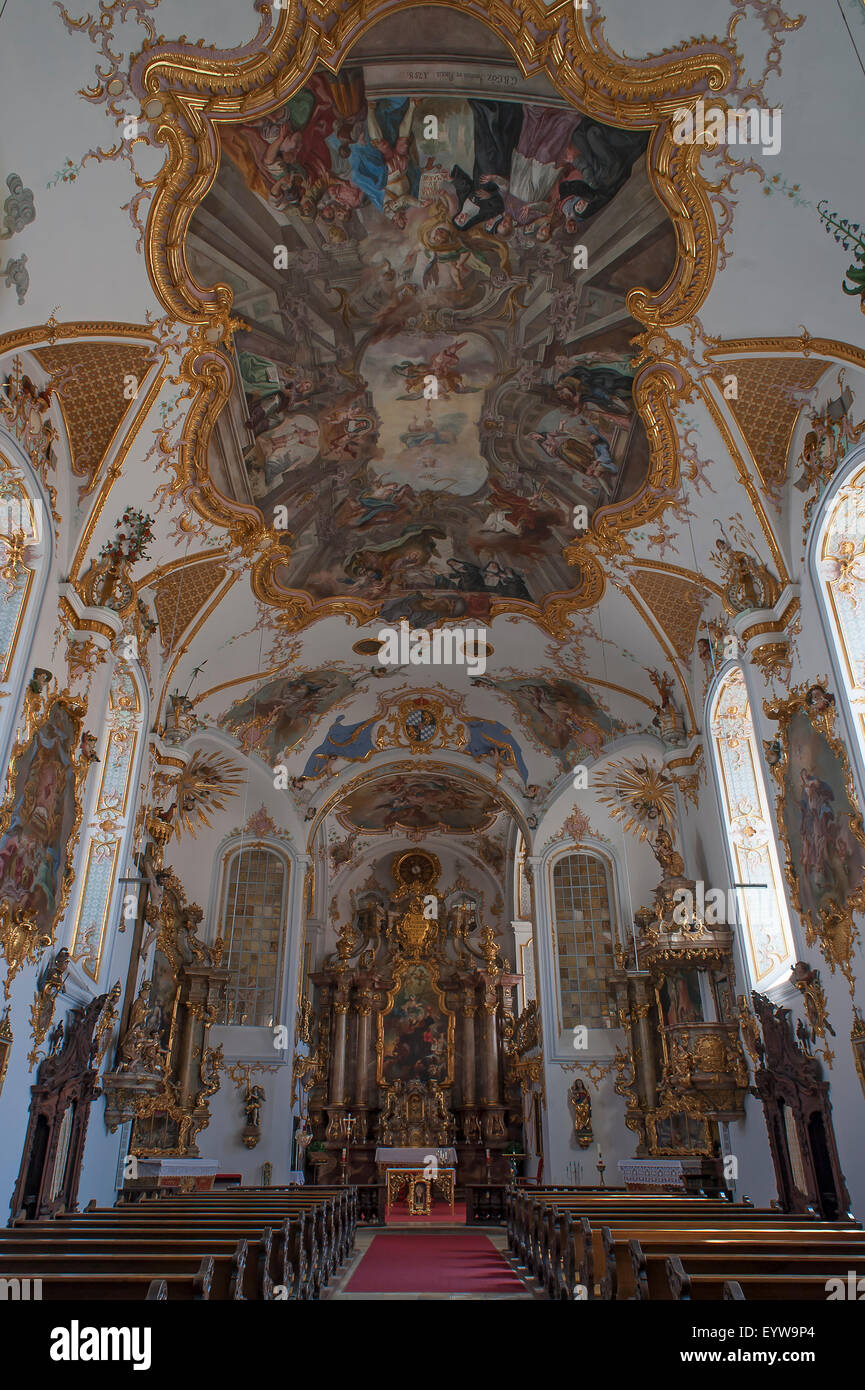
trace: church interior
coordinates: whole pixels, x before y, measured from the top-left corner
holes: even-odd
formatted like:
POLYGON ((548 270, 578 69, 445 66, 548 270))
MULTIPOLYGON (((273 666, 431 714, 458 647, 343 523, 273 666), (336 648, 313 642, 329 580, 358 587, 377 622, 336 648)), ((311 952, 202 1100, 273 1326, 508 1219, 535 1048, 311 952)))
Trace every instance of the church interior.
POLYGON ((860 185, 865 3, 768 0, 470 0, 438 5, 407 0, 97 0, 90 12, 37 0, 0 11, 4 106, 0 271, 0 1161, 0 1283, 7 1299, 85 1304, 92 1319, 103 1302, 478 1300, 701 1303, 700 1317, 733 1301, 824 1303, 865 1297, 865 256, 860 185))

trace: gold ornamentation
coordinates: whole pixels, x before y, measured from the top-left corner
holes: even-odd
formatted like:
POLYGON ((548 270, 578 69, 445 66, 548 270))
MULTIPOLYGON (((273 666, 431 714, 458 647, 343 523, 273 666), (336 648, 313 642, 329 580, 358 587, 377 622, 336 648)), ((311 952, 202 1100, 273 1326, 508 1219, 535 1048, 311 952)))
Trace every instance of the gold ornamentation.
POLYGON ((53 445, 60 435, 49 419, 52 387, 40 388, 22 370, 21 358, 16 356, 12 365, 12 373, 0 386, 0 416, 5 419, 15 437, 28 455, 34 470, 47 487, 47 472, 57 469, 53 445))
POLYGON ((216 754, 207 754, 196 749, 190 762, 184 766, 175 778, 160 777, 159 784, 174 792, 175 799, 171 807, 163 813, 165 823, 179 834, 187 831, 195 838, 196 828, 211 826, 208 816, 224 809, 227 799, 238 794, 235 789, 244 781, 241 771, 235 763, 216 754))
MULTIPOLYGON (((193 214, 216 177, 219 154, 218 131, 227 124, 254 120, 284 104, 318 62, 338 72, 356 37, 382 18, 409 8, 405 0, 320 0, 313 15, 293 10, 251 44, 224 59, 158 43, 148 49, 134 77, 139 95, 162 104, 152 126, 152 139, 167 146, 169 156, 157 180, 146 229, 145 252, 148 270, 165 309, 174 320, 192 325, 180 374, 193 399, 185 423, 173 492, 183 492, 202 516, 226 528, 248 556, 257 551, 252 584, 257 597, 280 607, 288 625, 297 629, 325 612, 346 612, 365 622, 369 605, 347 599, 317 605, 280 591, 277 577, 286 548, 258 514, 232 504, 212 486, 206 469, 209 434, 230 390, 230 369, 219 349, 238 326, 230 314, 232 295, 225 283, 203 290, 192 276, 186 258, 186 237, 193 214)), ((678 250, 677 267, 662 293, 632 290, 627 307, 649 330, 646 339, 663 340, 664 327, 690 320, 708 292, 717 265, 718 247, 710 186, 700 174, 700 146, 675 143, 669 117, 677 101, 691 101, 694 90, 724 90, 738 65, 731 43, 700 54, 696 46, 635 65, 617 57, 565 6, 552 12, 539 0, 465 0, 460 9, 493 29, 515 57, 523 73, 544 72, 565 99, 599 119, 634 127, 661 126, 650 148, 649 177, 674 226, 678 250)), ((663 509, 676 478, 675 432, 669 410, 688 385, 677 367, 660 361, 644 348, 646 366, 635 386, 635 400, 649 432, 653 464, 647 484, 635 502, 597 515, 590 536, 573 548, 583 582, 578 596, 550 602, 539 619, 552 635, 565 635, 568 611, 597 602, 604 587, 604 572, 593 550, 621 549, 617 535, 663 509)), ((496 602, 492 614, 519 610, 519 605, 496 602)))
POLYGON ((865 829, 856 796, 852 770, 844 745, 834 729, 835 699, 827 690, 828 677, 794 687, 786 698, 763 702, 764 713, 779 724, 778 736, 771 746, 778 745, 778 756, 770 766, 778 786, 775 813, 779 837, 785 852, 785 871, 794 907, 803 922, 807 946, 818 944, 832 973, 838 967, 847 981, 852 996, 856 987, 851 961, 859 933, 853 914, 865 912, 865 877, 841 899, 838 895, 816 912, 806 907, 799 890, 799 871, 788 836, 784 816, 785 779, 789 757, 789 726, 795 715, 803 714, 818 733, 822 735, 838 762, 851 810, 848 820, 849 832, 865 850, 865 829))
POLYGON ((574 1130, 578 1145, 582 1149, 587 1149, 593 1141, 592 1120, 592 1107, 591 1098, 585 1084, 581 1079, 577 1078, 568 1089, 568 1099, 574 1110, 574 1130))
MULTIPOLYGON (((854 1057, 854 1061, 864 1096, 865 1094, 865 1022, 858 1008, 854 1005, 854 1021, 851 1033, 851 1044, 854 1057)), ((0 1058, 0 1087, 2 1087, 2 1079, 3 1075, 2 1058, 0 1058)), ((0 1039, 2 1039, 2 1023, 0 1023, 0 1039)))
MULTIPOLYGON (((75 876, 74 851, 78 840, 82 809, 81 795, 89 764, 80 759, 72 764, 74 808, 73 820, 67 840, 62 848, 66 863, 55 887, 54 912, 47 931, 40 931, 35 911, 22 911, 3 895, 3 885, 0 881, 0 945, 7 964, 7 972, 4 984, 5 998, 9 998, 12 981, 24 964, 33 964, 52 943, 57 924, 64 913, 75 876)), ((50 720, 55 709, 65 708, 72 726, 71 745, 67 752, 71 760, 78 748, 86 703, 72 697, 67 689, 48 697, 45 693, 51 672, 42 672, 37 669, 25 693, 23 712, 23 729, 11 753, 4 800, 0 812, 0 845, 10 825, 16 788, 18 765, 38 733, 50 720)))
POLYGON ((531 998, 515 1021, 513 1045, 516 1055, 521 1058, 527 1053, 541 1047, 542 1037, 540 1011, 536 1000, 531 998))
POLYGON ((63 988, 70 963, 69 949, 63 947, 56 955, 44 972, 30 1010, 31 1032, 34 1044, 28 1056, 29 1070, 32 1071, 40 1056, 40 1048, 53 1022, 57 998, 63 988))
POLYGON ((91 1056, 91 1066, 98 1072, 111 1043, 115 1027, 118 1021, 119 1013, 117 1006, 123 993, 119 978, 110 990, 96 1026, 91 1056))
POLYGON ((674 848, 670 834, 664 826, 658 828, 652 848, 654 856, 661 867, 665 878, 681 878, 684 874, 684 863, 682 857, 674 848))
POLYGON ((241 1136, 243 1144, 249 1149, 255 1148, 260 1139, 261 1109, 266 1097, 265 1089, 256 1083, 248 1084, 244 1099, 244 1107, 246 1122, 241 1136))
POLYGON ((12 1005, 7 1005, 0 1021, 0 1095, 2 1091, 11 1055, 13 1036, 9 1016, 12 1005))
POLYGON ((432 750, 450 746, 460 750, 466 745, 467 737, 462 725, 453 723, 452 713, 457 707, 455 701, 436 698, 425 694, 410 697, 401 701, 378 730, 376 745, 380 750, 389 747, 409 747, 413 754, 429 754, 432 750))
POLYGON ((61 409, 69 442, 72 470, 77 476, 89 480, 81 490, 82 496, 91 491, 104 459, 118 435, 135 398, 124 394, 126 380, 131 374, 139 384, 144 380, 155 360, 155 346, 124 344, 113 342, 84 342, 39 348, 33 354, 52 379, 52 387, 61 409))
POLYGON ((682 662, 690 662, 702 612, 706 597, 706 588, 694 578, 685 579, 674 573, 645 568, 639 568, 630 572, 630 582, 643 600, 652 610, 682 662))
POLYGON ((676 824, 675 782, 666 769, 652 765, 645 756, 640 759, 625 759, 608 763, 595 780, 600 801, 609 808, 611 817, 622 822, 626 830, 644 840, 648 838, 653 824, 659 823, 671 831, 676 824))
POLYGON ((616 1068, 617 1064, 615 1058, 606 1065, 596 1062, 566 1064, 561 1067, 563 1072, 575 1072, 585 1074, 597 1091, 601 1083, 616 1068))
POLYGON ((791 976, 791 981, 802 996, 804 1007, 811 1033, 812 1040, 823 1039, 825 1044, 824 1056, 829 1066, 834 1053, 830 1052, 826 1036, 827 1032, 835 1037, 835 1031, 828 1019, 828 1010, 824 987, 821 982, 819 970, 811 968, 806 962, 796 961, 791 976))
POLYGON ((828 367, 827 362, 791 357, 753 357, 744 359, 725 359, 721 373, 736 375, 737 398, 729 401, 729 406, 745 439, 764 486, 775 489, 786 481, 789 448, 805 395, 819 380, 828 367))
POLYGON ((748 1006, 746 996, 739 994, 737 998, 737 1013, 741 1035, 750 1056, 755 1066, 762 1066, 764 1059, 764 1046, 757 1019, 748 1006))
MULTIPOLYGON (((153 588, 153 605, 159 625, 163 658, 173 651, 196 616, 220 586, 228 571, 218 561, 210 560, 179 566, 157 580, 153 588)), ((151 586, 152 577, 145 577, 137 589, 151 586)))

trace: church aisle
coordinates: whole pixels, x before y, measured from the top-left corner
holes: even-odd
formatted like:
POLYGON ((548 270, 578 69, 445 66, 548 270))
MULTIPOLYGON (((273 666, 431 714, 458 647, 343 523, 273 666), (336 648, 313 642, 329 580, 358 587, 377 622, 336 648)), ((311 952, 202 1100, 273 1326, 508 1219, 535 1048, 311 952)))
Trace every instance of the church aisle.
POLYGON ((532 1299, 534 1295, 513 1271, 494 1237, 460 1228, 432 1229, 428 1226, 417 1230, 358 1235, 356 1255, 345 1275, 325 1297, 337 1299, 408 1298, 532 1299))

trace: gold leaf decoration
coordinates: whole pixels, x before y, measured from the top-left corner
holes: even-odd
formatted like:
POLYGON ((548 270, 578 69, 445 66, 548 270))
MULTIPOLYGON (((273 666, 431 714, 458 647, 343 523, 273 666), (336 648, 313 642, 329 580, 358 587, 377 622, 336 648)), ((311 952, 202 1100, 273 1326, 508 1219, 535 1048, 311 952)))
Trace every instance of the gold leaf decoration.
POLYGON ((185 830, 195 837, 196 828, 211 825, 208 815, 224 809, 227 799, 238 794, 236 788, 243 782, 243 776, 239 767, 230 760, 215 754, 205 754, 197 750, 190 761, 172 784, 176 791, 176 801, 172 810, 178 836, 185 830))
POLYGON ((597 777, 599 799, 608 808, 613 819, 622 821, 626 830, 644 840, 661 825, 674 834, 676 822, 675 781, 665 769, 654 765, 644 757, 611 762, 597 777))

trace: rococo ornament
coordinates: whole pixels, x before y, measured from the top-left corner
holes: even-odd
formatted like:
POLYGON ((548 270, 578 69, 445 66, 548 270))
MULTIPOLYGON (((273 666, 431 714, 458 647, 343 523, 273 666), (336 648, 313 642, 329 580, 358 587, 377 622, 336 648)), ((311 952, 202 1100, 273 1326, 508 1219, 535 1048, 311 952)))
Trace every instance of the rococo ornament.
POLYGON ((831 972, 840 969, 853 995, 855 983, 851 959, 859 934, 853 915, 865 911, 865 829, 856 797, 852 771, 844 745, 835 730, 835 697, 826 688, 825 678, 795 687, 786 698, 763 702, 764 712, 778 723, 778 737, 769 743, 770 766, 779 789, 776 801, 776 818, 779 837, 785 851, 785 870, 794 907, 802 919, 808 947, 818 943, 831 972))
MULTIPOLYGON (((231 391, 232 373, 224 347, 239 324, 231 316, 232 292, 225 283, 202 290, 187 262, 186 239, 192 216, 218 174, 221 132, 276 111, 306 80, 317 61, 338 74, 354 40, 379 20, 412 7, 406 0, 326 0, 311 14, 303 6, 268 13, 256 40, 229 57, 205 55, 193 47, 157 43, 146 47, 132 65, 128 83, 148 111, 152 141, 166 145, 169 154, 158 178, 146 226, 145 253, 150 276, 168 315, 191 326, 179 375, 191 397, 171 491, 182 495, 205 519, 228 528, 243 554, 255 557, 252 581, 255 596, 280 608, 288 625, 298 628, 326 613, 344 613, 366 622, 376 608, 360 599, 338 598, 314 606, 307 595, 281 588, 278 575, 286 559, 286 536, 270 530, 260 512, 234 504, 211 484, 207 463, 208 442, 216 420, 231 391)), ((629 63, 595 42, 581 16, 561 7, 553 13, 537 0, 466 1, 459 9, 490 27, 513 54, 524 74, 544 73, 562 97, 591 116, 636 129, 659 128, 651 147, 649 177, 674 229, 678 253, 676 268, 660 294, 633 289, 627 307, 647 329, 634 399, 649 436, 652 463, 643 490, 622 507, 600 509, 589 531, 568 548, 568 557, 578 568, 578 590, 548 602, 538 620, 552 635, 565 635, 569 611, 597 603, 606 583, 599 556, 624 552, 623 532, 650 520, 667 506, 677 477, 677 435, 671 410, 691 389, 687 375, 651 350, 665 343, 664 328, 691 319, 710 288, 719 251, 710 185, 699 172, 701 147, 674 141, 670 117, 674 106, 707 83, 720 94, 737 78, 739 59, 731 42, 699 53, 697 45, 642 64, 629 63)), ((503 598, 494 602, 491 613, 523 611, 503 598)))

